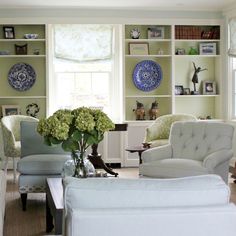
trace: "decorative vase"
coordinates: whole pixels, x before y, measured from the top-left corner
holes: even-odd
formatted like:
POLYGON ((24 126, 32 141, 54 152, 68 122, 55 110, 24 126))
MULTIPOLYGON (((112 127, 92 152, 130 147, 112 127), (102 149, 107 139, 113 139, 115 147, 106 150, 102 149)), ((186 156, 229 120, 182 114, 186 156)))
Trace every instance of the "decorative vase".
POLYGON ((81 154, 79 151, 77 152, 72 152, 71 155, 72 158, 68 160, 64 163, 62 174, 62 177, 71 176, 79 178, 84 178, 91 177, 95 176, 96 172, 96 171, 93 165, 87 158, 86 152, 81 154))

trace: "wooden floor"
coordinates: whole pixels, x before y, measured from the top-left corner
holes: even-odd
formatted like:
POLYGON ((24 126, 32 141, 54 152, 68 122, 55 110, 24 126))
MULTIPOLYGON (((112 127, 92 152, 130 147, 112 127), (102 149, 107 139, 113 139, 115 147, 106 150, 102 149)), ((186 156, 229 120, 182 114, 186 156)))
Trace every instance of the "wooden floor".
MULTIPOLYGON (((29 194, 28 198, 27 207, 27 211, 23 212, 21 208, 20 196, 18 192, 17 184, 13 184, 13 175, 10 171, 8 174, 7 188, 6 205, 6 214, 4 228, 4 236, 32 236, 51 235, 54 233, 48 234, 45 233, 45 194, 29 194)), ((138 168, 123 168, 121 169, 116 169, 116 172, 118 172, 120 178, 138 178, 138 168)), ((231 201, 236 203, 236 184, 233 183, 233 179, 229 177, 229 185, 231 189, 231 201)))

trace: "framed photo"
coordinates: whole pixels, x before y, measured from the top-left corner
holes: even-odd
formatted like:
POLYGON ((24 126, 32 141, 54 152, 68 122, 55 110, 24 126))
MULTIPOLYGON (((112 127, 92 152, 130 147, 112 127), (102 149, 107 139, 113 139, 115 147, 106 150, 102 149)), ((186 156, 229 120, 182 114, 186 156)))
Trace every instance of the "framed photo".
POLYGON ((152 28, 148 28, 148 39, 164 39, 164 27, 150 27, 152 28))
POLYGON ((19 106, 15 105, 2 105, 2 114, 3 116, 14 115, 20 114, 20 110, 19 106))
POLYGON ((184 95, 190 95, 190 88, 184 88, 184 95))
POLYGON ((182 85, 175 85, 175 95, 184 95, 184 89, 182 85))
POLYGON ((216 94, 216 82, 214 81, 211 80, 207 81, 203 81, 203 94, 206 95, 212 95, 216 94))
POLYGON ((143 43, 139 42, 141 43, 129 43, 129 54, 132 55, 148 55, 149 53, 149 44, 147 43, 143 43))
POLYGON ((216 43, 200 43, 199 47, 199 51, 200 55, 216 55, 216 43))
POLYGON ((15 38, 14 27, 10 26, 4 26, 3 28, 4 34, 4 38, 7 39, 14 39, 15 38))

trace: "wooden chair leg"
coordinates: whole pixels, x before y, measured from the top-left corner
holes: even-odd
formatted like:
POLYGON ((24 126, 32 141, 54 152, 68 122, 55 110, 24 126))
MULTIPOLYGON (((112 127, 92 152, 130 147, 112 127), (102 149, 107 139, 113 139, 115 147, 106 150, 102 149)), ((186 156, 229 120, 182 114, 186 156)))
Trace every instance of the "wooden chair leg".
POLYGON ((8 163, 8 159, 10 158, 6 157, 5 157, 4 170, 7 175, 8 163))
POLYGON ((24 211, 26 211, 26 207, 27 197, 27 193, 22 193, 21 195, 22 209, 24 211))
POLYGON ((14 183, 16 183, 16 161, 14 157, 12 158, 13 160, 13 171, 14 179, 14 183))

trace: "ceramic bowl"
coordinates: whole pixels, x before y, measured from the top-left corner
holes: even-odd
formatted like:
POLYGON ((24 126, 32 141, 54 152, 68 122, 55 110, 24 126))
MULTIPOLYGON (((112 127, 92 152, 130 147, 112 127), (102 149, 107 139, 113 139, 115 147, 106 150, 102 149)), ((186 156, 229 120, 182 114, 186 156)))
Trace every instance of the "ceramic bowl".
POLYGON ((32 34, 28 33, 30 34, 24 34, 24 38, 27 39, 37 39, 38 38, 38 34, 32 34))

